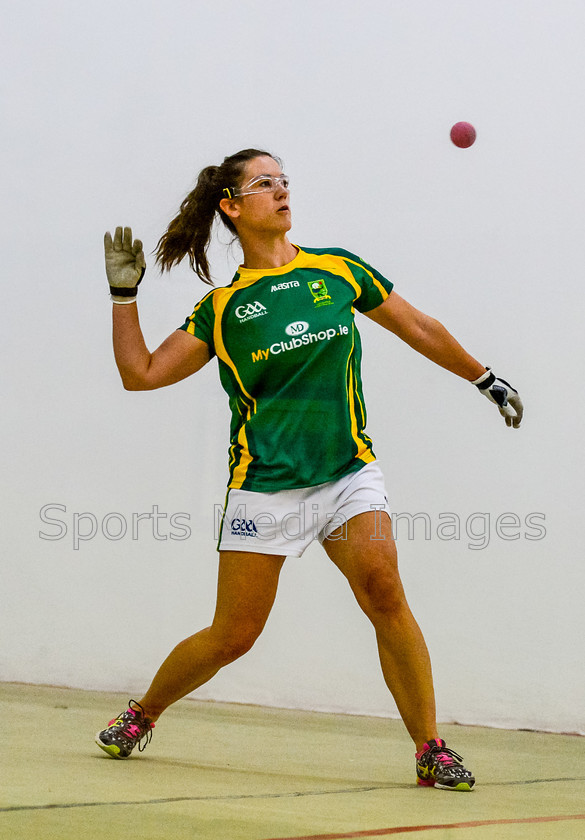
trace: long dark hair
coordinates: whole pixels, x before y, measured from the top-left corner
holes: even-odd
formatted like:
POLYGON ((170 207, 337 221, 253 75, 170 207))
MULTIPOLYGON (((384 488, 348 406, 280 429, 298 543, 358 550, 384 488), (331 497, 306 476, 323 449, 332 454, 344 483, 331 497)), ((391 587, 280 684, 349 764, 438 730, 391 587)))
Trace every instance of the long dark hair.
POLYGON ((236 238, 238 234, 233 223, 218 205, 224 196, 224 189, 239 186, 244 173, 247 162, 259 156, 270 156, 281 165, 281 161, 269 152, 256 149, 245 149, 225 158, 221 165, 205 167, 199 174, 195 188, 187 195, 181 204, 179 212, 158 242, 156 252, 156 261, 163 271, 171 269, 173 265, 178 264, 188 255, 191 268, 205 282, 213 286, 207 255, 214 219, 217 212, 223 223, 236 238))

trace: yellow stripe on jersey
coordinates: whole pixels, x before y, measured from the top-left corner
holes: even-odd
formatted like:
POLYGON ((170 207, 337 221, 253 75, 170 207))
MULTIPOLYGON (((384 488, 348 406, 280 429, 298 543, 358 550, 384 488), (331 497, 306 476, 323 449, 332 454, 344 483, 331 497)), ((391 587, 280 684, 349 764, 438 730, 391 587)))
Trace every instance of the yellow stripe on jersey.
POLYGON ((318 267, 335 275, 343 277, 355 291, 355 301, 362 293, 362 289, 353 274, 348 264, 355 265, 369 277, 384 301, 388 295, 388 292, 371 271, 363 264, 345 255, 333 254, 317 254, 305 251, 297 245, 298 253, 292 262, 273 269, 248 269, 240 266, 234 284, 239 288, 249 285, 257 280, 269 275, 275 277, 283 275, 297 269, 301 270, 306 267, 313 268, 318 267))
POLYGON ((360 296, 362 289, 349 268, 345 263, 346 258, 333 255, 312 255, 313 261, 318 260, 318 264, 323 270, 342 277, 351 285, 355 292, 355 296, 354 300, 360 296))
MULTIPOLYGON (((354 377, 354 391, 356 400, 359 405, 362 419, 362 424, 364 423, 366 415, 365 407, 363 403, 362 399, 360 395, 359 389, 355 380, 355 374, 354 377)), ((362 432, 365 436, 365 431, 362 425, 362 432)))
POLYGON ((241 488, 246 478, 248 468, 253 459, 249 449, 245 429, 245 423, 243 423, 238 433, 237 443, 242 447, 242 453, 239 462, 233 471, 230 487, 237 489, 241 488))
POLYGON ((389 293, 387 291, 384 287, 378 280, 373 273, 368 270, 363 264, 356 262, 346 257, 343 257, 344 260, 352 264, 357 266, 363 270, 372 280, 372 281, 380 293, 384 301, 387 298, 389 293))
POLYGON ((195 337, 195 321, 196 315, 198 311, 201 307, 204 302, 214 293, 211 291, 200 301, 195 305, 193 312, 189 317, 189 323, 185 330, 185 331, 195 337))
POLYGON ((217 355, 219 359, 229 366, 243 394, 251 404, 248 408, 248 415, 255 413, 257 408, 256 401, 248 392, 245 388, 238 372, 236 366, 226 350, 223 339, 222 328, 222 319, 224 311, 230 298, 236 289, 230 288, 226 288, 218 293, 214 299, 214 307, 215 319, 213 336, 217 355))
MULTIPOLYGON (((242 418, 242 424, 239 431, 237 442, 242 448, 239 464, 235 468, 230 486, 240 488, 245 479, 248 467, 253 459, 249 451, 245 429, 245 423, 257 410, 257 403, 255 398, 248 392, 244 386, 235 364, 227 352, 223 339, 222 328, 222 318, 226 307, 232 295, 237 289, 227 287, 216 293, 214 300, 214 311, 215 315, 214 332, 214 341, 217 357, 230 368, 242 394, 246 399, 240 401, 245 403, 247 409, 242 418)), ((232 446, 231 460, 235 459, 235 447, 232 446)))
POLYGON ((342 277, 351 285, 355 292, 355 296, 354 301, 358 299, 362 293, 362 289, 347 264, 348 263, 356 266, 368 275, 381 295, 383 301, 387 298, 388 292, 371 271, 370 271, 361 263, 355 261, 346 256, 330 255, 312 255, 314 259, 319 260, 319 268, 342 277))
POLYGON ((357 448, 356 458, 368 463, 375 460, 373 453, 358 433, 358 422, 356 412, 356 399, 360 404, 363 409, 357 390, 357 386, 353 369, 351 362, 353 356, 355 344, 355 324, 352 328, 352 345, 351 350, 348 356, 346 368, 347 395, 350 417, 351 436, 357 448))

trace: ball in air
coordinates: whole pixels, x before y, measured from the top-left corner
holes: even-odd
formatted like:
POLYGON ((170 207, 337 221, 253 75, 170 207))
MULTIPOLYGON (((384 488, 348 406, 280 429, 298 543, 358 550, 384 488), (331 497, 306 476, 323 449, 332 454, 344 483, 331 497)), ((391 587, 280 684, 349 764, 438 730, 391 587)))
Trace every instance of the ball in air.
POLYGON ((458 122, 451 127, 450 137, 455 146, 462 148, 468 148, 476 141, 476 131, 473 125, 467 122, 458 122))

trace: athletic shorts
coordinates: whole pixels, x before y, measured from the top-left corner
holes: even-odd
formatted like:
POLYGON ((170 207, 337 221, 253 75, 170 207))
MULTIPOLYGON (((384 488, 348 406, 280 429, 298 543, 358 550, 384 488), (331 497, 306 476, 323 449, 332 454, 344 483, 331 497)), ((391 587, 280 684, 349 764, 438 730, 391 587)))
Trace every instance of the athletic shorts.
POLYGON ((334 540, 347 538, 347 520, 361 513, 373 511, 390 513, 383 475, 376 461, 372 462, 338 480, 310 487, 264 493, 229 488, 222 517, 218 546, 218 550, 243 551, 300 557, 311 542, 316 538, 322 543, 327 538, 334 540))

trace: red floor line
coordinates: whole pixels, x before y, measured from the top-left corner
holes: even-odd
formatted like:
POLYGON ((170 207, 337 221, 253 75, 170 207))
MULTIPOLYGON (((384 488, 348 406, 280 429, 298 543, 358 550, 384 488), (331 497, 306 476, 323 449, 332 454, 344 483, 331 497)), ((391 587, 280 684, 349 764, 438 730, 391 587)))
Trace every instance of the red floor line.
POLYGON ((529 824, 575 820, 585 820, 585 814, 577 814, 573 815, 565 815, 487 820, 442 824, 432 824, 413 826, 404 826, 381 829, 359 831, 347 833, 323 834, 292 837, 271 838, 267 840, 349 840, 349 838, 361 838, 392 835, 444 829, 472 828, 484 826, 518 824, 529 824))

